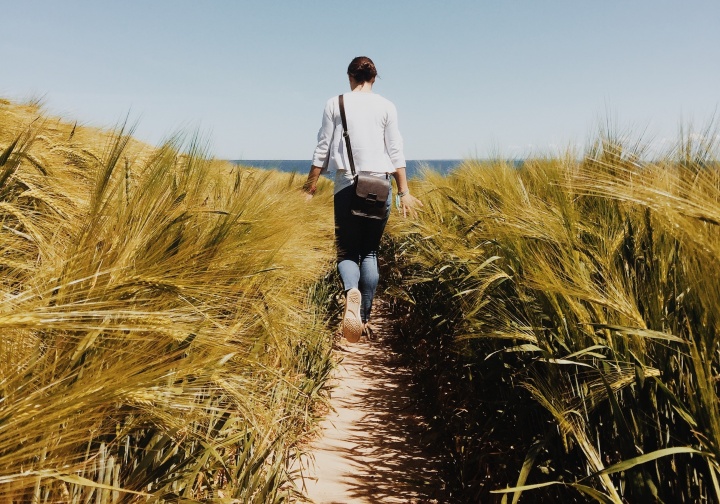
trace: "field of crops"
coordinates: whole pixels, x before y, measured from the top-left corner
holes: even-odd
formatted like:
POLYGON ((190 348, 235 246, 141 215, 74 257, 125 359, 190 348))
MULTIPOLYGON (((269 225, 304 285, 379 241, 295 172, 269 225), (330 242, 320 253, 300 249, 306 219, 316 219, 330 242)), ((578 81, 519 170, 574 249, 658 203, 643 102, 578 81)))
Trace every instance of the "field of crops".
MULTIPOLYGON (((105 132, 44 117, 37 106, 0 102, 0 499, 4 502, 198 502, 282 502, 298 496, 292 484, 303 442, 315 427, 326 396, 326 381, 333 366, 329 318, 336 315, 330 182, 322 180, 314 204, 306 204, 296 175, 243 168, 209 158, 200 138, 178 136, 156 149, 133 140, 131 127, 105 132)), ((385 299, 391 301, 399 346, 413 370, 434 437, 446 452, 448 485, 456 502, 653 502, 720 502, 720 404, 718 400, 720 369, 720 170, 716 132, 709 129, 702 135, 682 135, 675 150, 650 162, 638 143, 604 132, 585 154, 512 163, 468 161, 448 176, 429 172, 412 182, 412 191, 426 204, 417 221, 391 218, 382 252, 385 299)))
MULTIPOLYGON (((291 467, 304 438, 314 427, 324 396, 325 381, 332 366, 326 311, 332 299, 323 280, 332 263, 332 222, 320 205, 308 208, 292 175, 249 170, 210 160, 198 138, 174 138, 156 150, 131 139, 131 127, 108 133, 43 117, 36 105, 14 105, 3 100, 0 104, 0 498, 1 502, 116 502, 137 496, 141 502, 281 502, 293 494, 291 467)), ((317 193, 330 204, 330 188, 324 184, 317 193)))
POLYGON ((525 502, 719 502, 720 406, 718 399, 720 314, 720 179, 716 133, 709 129, 703 136, 682 135, 675 150, 648 163, 638 143, 607 132, 582 156, 529 160, 519 169, 505 162, 467 162, 447 178, 428 172, 412 189, 426 203, 422 217, 414 226, 395 221, 385 248, 387 291, 394 296, 400 345, 411 362, 436 433, 448 456, 448 474, 459 502, 525 502))

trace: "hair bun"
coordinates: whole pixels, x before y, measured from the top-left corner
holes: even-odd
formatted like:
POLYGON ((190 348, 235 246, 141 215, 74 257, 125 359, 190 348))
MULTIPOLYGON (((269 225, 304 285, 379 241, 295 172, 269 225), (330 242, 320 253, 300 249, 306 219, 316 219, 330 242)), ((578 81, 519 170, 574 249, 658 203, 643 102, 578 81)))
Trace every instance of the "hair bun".
POLYGON ((348 67, 347 74, 359 83, 362 83, 372 81, 377 75, 376 67, 370 58, 364 56, 360 56, 353 59, 348 67))

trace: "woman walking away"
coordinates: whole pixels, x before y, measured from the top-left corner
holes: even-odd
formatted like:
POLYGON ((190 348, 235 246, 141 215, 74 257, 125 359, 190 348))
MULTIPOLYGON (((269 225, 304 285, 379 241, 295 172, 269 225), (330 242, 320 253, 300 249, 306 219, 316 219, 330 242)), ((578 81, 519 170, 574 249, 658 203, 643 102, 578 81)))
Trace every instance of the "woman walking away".
MULTIPOLYGON (((326 103, 312 163, 304 189, 310 198, 314 192, 318 178, 325 169, 335 172, 334 185, 334 212, 338 270, 341 277, 345 294, 345 308, 342 326, 343 336, 350 342, 357 342, 363 332, 367 332, 373 299, 379 280, 377 257, 378 248, 390 211, 393 191, 388 190, 387 197, 373 185, 367 200, 374 204, 378 194, 382 195, 380 214, 370 218, 352 209, 357 202, 356 184, 366 184, 361 180, 368 175, 389 181, 391 174, 395 179, 400 207, 404 216, 414 216, 422 203, 408 191, 402 138, 398 129, 397 112, 393 103, 372 91, 377 73, 374 63, 368 57, 355 57, 347 69, 351 92, 330 99, 326 103)), ((382 185, 378 179, 368 179, 382 185)))

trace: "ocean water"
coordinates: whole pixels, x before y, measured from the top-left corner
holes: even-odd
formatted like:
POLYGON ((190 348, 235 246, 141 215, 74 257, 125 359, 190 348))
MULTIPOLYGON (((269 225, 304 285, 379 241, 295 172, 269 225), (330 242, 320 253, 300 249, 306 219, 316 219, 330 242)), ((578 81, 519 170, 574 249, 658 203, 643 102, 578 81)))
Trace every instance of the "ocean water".
MULTIPOLYGON (((307 173, 311 165, 311 160, 232 160, 231 162, 242 165, 265 169, 273 169, 285 172, 307 173)), ((442 160, 407 160, 407 166, 406 168, 408 177, 412 177, 417 174, 422 167, 426 166, 440 173, 445 174, 449 173, 463 161, 458 159, 452 160, 444 159, 442 160)))

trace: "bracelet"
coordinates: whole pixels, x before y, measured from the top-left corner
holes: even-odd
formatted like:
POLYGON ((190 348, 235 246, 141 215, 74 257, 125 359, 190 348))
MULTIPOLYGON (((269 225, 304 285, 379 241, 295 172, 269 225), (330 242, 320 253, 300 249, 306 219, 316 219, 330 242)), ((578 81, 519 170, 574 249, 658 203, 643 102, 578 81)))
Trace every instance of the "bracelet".
POLYGON ((405 196, 410 194, 410 191, 408 190, 404 192, 398 191, 397 196, 401 198, 405 196))

